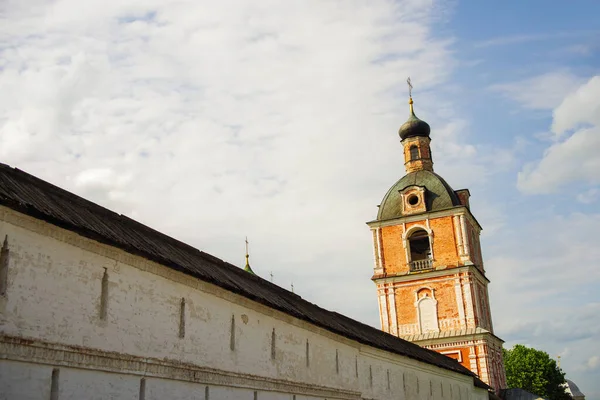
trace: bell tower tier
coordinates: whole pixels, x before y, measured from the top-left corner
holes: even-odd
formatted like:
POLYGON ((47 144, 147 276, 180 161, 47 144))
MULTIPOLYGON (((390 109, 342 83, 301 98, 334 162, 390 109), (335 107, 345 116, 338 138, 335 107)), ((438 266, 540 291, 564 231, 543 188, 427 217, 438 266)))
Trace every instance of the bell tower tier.
POLYGON ((489 281, 486 277, 480 245, 481 227, 470 210, 468 189, 454 191, 440 175, 434 174, 430 148, 429 125, 415 116, 411 97, 409 120, 401 127, 399 132, 404 151, 406 173, 387 193, 379 206, 377 219, 368 223, 373 235, 375 265, 372 279, 377 287, 381 325, 384 331, 449 356, 474 372, 497 392, 507 386, 502 356, 502 340, 494 335, 488 292, 489 281))

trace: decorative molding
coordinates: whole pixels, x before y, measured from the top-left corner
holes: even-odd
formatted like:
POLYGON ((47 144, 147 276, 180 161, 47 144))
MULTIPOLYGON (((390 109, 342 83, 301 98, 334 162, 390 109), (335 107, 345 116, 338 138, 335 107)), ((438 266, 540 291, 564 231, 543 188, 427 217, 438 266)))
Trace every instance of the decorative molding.
POLYGON ((453 218, 453 222, 455 230, 455 235, 457 248, 457 252, 459 256, 460 257, 464 255, 464 248, 462 235, 460 227, 460 220, 458 215, 454 215, 453 218))
POLYGON ((360 400, 362 395, 358 392, 310 384, 299 383, 290 381, 209 368, 173 360, 141 357, 114 352, 107 352, 89 348, 56 344, 42 341, 25 339, 6 335, 0 335, 0 359, 48 365, 134 375, 208 384, 242 388, 255 388, 263 390, 302 394, 310 396, 340 399, 351 399, 360 400))
POLYGON ((460 205, 440 210, 395 218, 387 220, 375 220, 367 222, 368 227, 378 227, 395 226, 404 223, 408 223, 422 221, 427 218, 434 219, 457 215, 465 215, 468 220, 475 226, 482 230, 481 226, 471 212, 466 206, 460 205))
POLYGON ((381 233, 381 227, 378 227, 377 230, 378 240, 377 238, 377 243, 379 255, 379 267, 381 271, 383 271, 385 264, 385 253, 383 247, 383 239, 381 233))
POLYGON ((390 328, 389 333, 394 334, 392 335, 398 336, 398 324, 396 307, 395 298, 395 290, 393 286, 388 289, 388 298, 390 313, 390 328))
POLYGON ((457 354, 457 361, 460 363, 462 363, 463 359, 462 358, 462 352, 459 350, 453 350, 449 351, 440 351, 440 353, 446 355, 457 354))
POLYGON ((389 321, 388 314, 387 297, 385 289, 380 292, 381 293, 379 297, 380 310, 380 314, 382 321, 382 330, 389 333, 389 321))
POLYGON ((454 284, 455 289, 456 303, 459 315, 461 329, 466 329, 467 325, 466 323, 465 306, 463 297, 462 292, 462 285, 460 275, 455 277, 455 286, 454 284))
POLYGON ((425 225, 420 224, 417 224, 413 225, 404 231, 402 238, 404 240, 408 240, 408 239, 412 233, 413 232, 417 230, 423 230, 427 232, 430 236, 432 234, 432 230, 428 227, 425 225))
POLYGON ((414 282, 420 283, 425 280, 440 282, 453 280, 456 275, 476 277, 479 280, 484 279, 486 283, 489 282, 486 277, 482 275, 481 271, 475 265, 467 265, 463 266, 454 266, 443 269, 438 268, 430 271, 415 273, 408 273, 401 275, 386 275, 379 277, 374 277, 371 279, 377 283, 375 284, 382 285, 393 284, 397 287, 409 286, 414 284, 414 282))
POLYGON ((409 341, 417 343, 422 346, 445 345, 449 343, 455 344, 459 342, 478 341, 485 341, 494 340, 492 338, 497 338, 490 332, 481 328, 471 328, 464 330, 457 330, 434 332, 416 335, 403 335, 402 338, 409 341))
POLYGON ((417 310, 418 324, 419 332, 423 335, 428 333, 439 332, 439 324, 437 308, 438 303, 434 296, 433 292, 430 288, 431 292, 431 297, 428 297, 427 294, 415 302, 415 306, 417 310), (422 310, 421 306, 426 301, 432 303, 432 315, 429 322, 432 322, 433 328, 424 332, 423 331, 423 327, 422 310))

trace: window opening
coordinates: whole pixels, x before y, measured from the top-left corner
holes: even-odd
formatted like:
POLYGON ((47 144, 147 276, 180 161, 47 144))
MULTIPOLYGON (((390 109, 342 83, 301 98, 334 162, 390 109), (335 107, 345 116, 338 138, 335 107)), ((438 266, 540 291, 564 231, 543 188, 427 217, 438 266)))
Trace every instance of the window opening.
POLYGON ((410 256, 410 266, 412 271, 422 270, 432 268, 432 255, 428 233, 424 230, 420 229, 411 234, 409 238, 410 256))
POLYGON ((412 206, 414 206, 418 204, 419 202, 419 198, 418 196, 413 194, 408 197, 408 203, 412 206))
POLYGON ((419 158, 419 150, 417 146, 416 145, 412 145, 409 150, 410 152, 410 158, 411 160, 415 160, 419 158))

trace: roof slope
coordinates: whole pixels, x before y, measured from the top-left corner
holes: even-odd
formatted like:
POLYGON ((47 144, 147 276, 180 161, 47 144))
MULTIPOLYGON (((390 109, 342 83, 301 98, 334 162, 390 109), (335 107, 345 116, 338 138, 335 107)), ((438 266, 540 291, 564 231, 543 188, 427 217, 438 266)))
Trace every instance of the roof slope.
POLYGON ((390 188, 384 197, 379 207, 377 220, 384 220, 402 217, 402 204, 400 192, 408 186, 422 186, 426 188, 426 200, 427 211, 432 211, 439 210, 461 205, 460 201, 454 190, 450 186, 443 178, 433 172, 426 170, 418 170, 405 175, 390 188))
POLYGON ((127 217, 116 213, 24 172, 0 163, 0 204, 17 211, 48 222, 81 235, 151 260, 236 293, 272 308, 358 342, 408 357, 449 370, 474 377, 476 387, 489 388, 469 370, 450 358, 436 352, 426 349, 344 316, 324 309, 303 299, 297 295, 270 282, 150 228, 127 217))

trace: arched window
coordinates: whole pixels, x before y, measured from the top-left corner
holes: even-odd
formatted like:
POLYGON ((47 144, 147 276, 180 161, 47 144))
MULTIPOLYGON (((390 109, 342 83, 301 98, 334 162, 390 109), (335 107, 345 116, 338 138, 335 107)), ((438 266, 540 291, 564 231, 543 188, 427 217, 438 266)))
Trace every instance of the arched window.
POLYGON ((408 239, 410 251, 410 267, 411 271, 417 271, 432 268, 432 255, 428 233, 424 229, 419 229, 412 233, 408 239))
POLYGON ((419 150, 417 146, 416 145, 412 145, 409 150, 410 152, 410 160, 415 160, 419 158, 419 150))
POLYGON ((438 331, 437 320, 437 313, 435 301, 429 297, 425 296, 419 300, 418 304, 419 320, 420 325, 419 327, 421 333, 425 333, 431 331, 438 331))

